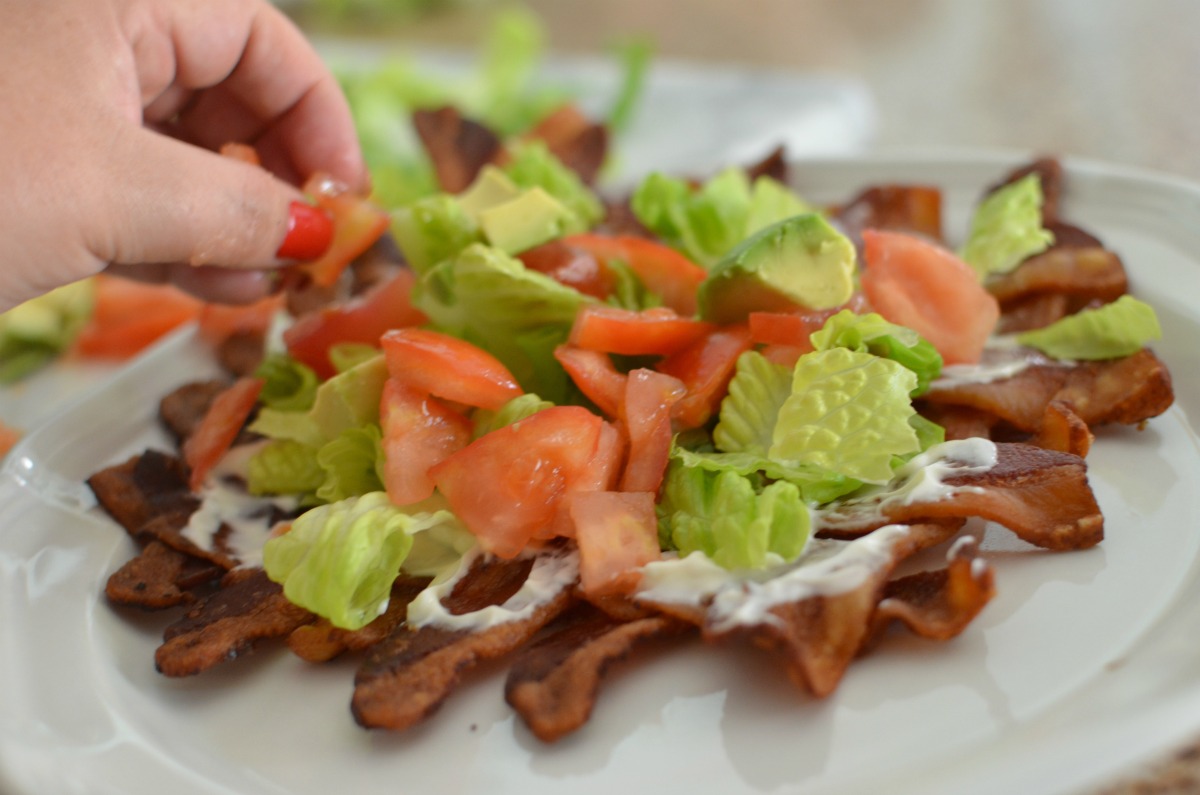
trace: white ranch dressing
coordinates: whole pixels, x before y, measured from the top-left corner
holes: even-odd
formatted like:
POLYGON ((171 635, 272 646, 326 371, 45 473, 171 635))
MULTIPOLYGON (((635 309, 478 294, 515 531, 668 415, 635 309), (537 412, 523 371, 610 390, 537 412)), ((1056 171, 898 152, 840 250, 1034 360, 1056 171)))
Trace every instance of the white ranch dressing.
POLYGON ((987 384, 1013 377, 1032 366, 1064 363, 1046 357, 1036 350, 1020 345, 1016 339, 1016 335, 999 335, 988 340, 979 363, 948 365, 942 368, 940 375, 930 385, 930 390, 950 389, 977 384, 987 384))
POLYGON ((297 499, 290 497, 267 498, 248 494, 240 484, 230 481, 244 477, 248 461, 267 441, 233 447, 213 469, 199 492, 201 502, 181 534, 198 547, 213 552, 217 536, 223 526, 230 528, 221 540, 221 551, 236 558, 242 567, 262 567, 262 549, 269 537, 274 525, 272 517, 276 509, 286 512, 294 511, 298 505, 297 499))
POLYGON ((579 574, 579 558, 576 550, 533 553, 536 557, 525 583, 505 603, 489 606, 466 614, 451 614, 442 602, 470 570, 474 562, 484 554, 480 548, 476 547, 462 556, 457 565, 443 572, 408 605, 406 619, 409 626, 415 628, 434 626, 451 630, 484 631, 500 624, 527 619, 540 607, 550 602, 565 589, 573 585, 579 574))
POLYGON ((997 464, 998 454, 995 442, 979 437, 950 441, 934 446, 907 462, 896 471, 896 475, 889 484, 867 487, 859 496, 843 501, 833 508, 813 510, 814 533, 821 529, 834 529, 862 524, 864 517, 879 518, 885 516, 885 507, 898 503, 905 505, 935 502, 950 498, 962 491, 980 493, 983 489, 972 486, 951 486, 944 483, 947 479, 964 475, 986 472, 997 464))

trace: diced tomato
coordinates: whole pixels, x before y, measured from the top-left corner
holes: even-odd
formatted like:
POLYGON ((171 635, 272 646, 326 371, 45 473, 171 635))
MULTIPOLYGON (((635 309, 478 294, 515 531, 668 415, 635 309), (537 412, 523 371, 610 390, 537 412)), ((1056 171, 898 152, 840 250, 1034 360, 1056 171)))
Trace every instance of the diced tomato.
POLYGON ((564 368, 580 391, 610 418, 619 417, 620 406, 623 401, 627 376, 617 370, 608 353, 586 350, 568 345, 559 345, 554 352, 555 358, 564 368))
POLYGON ((858 314, 869 311, 867 303, 861 292, 855 292, 849 302, 837 307, 820 310, 804 310, 793 312, 750 312, 748 321, 751 337, 754 342, 767 345, 779 344, 812 350, 810 335, 821 329, 829 318, 847 309, 858 314))
POLYGON ((284 296, 280 294, 267 297, 251 304, 238 306, 233 305, 207 304, 201 309, 198 319, 199 334, 211 344, 216 345, 238 334, 266 334, 275 316, 284 306, 284 296))
POLYGON ((711 323, 682 317, 669 308, 657 308, 635 311, 600 305, 585 306, 577 315, 569 339, 572 345, 589 350, 630 355, 669 355, 683 349, 715 328, 711 323))
POLYGON ((412 305, 411 293, 416 277, 409 269, 402 269, 390 280, 377 286, 360 298, 337 306, 326 308, 300 318, 284 334, 284 340, 289 352, 293 357, 312 368, 322 379, 332 376, 335 372, 328 355, 329 349, 338 343, 362 343, 377 346, 382 335, 390 329, 418 325, 426 322, 427 317, 412 305))
POLYGON ((263 379, 246 377, 237 380, 234 384, 217 395, 198 425, 184 443, 182 453, 190 472, 189 485, 194 492, 200 489, 209 473, 229 449, 254 409, 264 384, 263 379))
POLYGON ((471 441, 472 425, 469 419, 437 399, 414 389, 390 377, 383 388, 380 409, 385 465, 385 486, 390 500, 397 505, 410 505, 433 495, 434 483, 429 470, 471 441))
POLYGON ((728 326, 713 331, 687 348, 659 363, 656 369, 683 381, 688 393, 674 407, 674 418, 678 429, 699 428, 719 411, 720 405, 736 367, 737 359, 753 345, 749 330, 744 326, 728 326))
POLYGON ((612 293, 615 281, 612 271, 591 252, 567 244, 561 239, 540 245, 521 253, 517 256, 527 268, 544 274, 564 285, 571 287, 587 295, 603 300, 612 293))
POLYGON ((317 173, 307 181, 303 190, 314 198, 316 205, 330 214, 334 225, 334 239, 325 254, 311 262, 289 266, 289 272, 303 274, 313 282, 324 287, 332 286, 351 262, 369 249, 386 231, 390 222, 388 213, 364 198, 347 191, 345 187, 327 175, 317 173))
MULTIPOLYGON (((605 422, 602 427, 595 454, 592 459, 592 466, 577 479, 568 495, 580 492, 603 491, 615 491, 626 457, 628 442, 626 435, 613 424, 605 422)), ((569 514, 567 501, 564 499, 559 503, 553 520, 547 527, 535 534, 534 538, 547 539, 560 536, 574 538, 575 528, 569 514)))
POLYGON ((669 459, 672 440, 671 409, 686 393, 686 387, 679 379, 648 369, 641 368, 631 371, 628 377, 622 416, 629 438, 629 457, 621 480, 620 491, 658 493, 669 459))
POLYGON ((483 435, 433 468, 431 473, 437 489, 445 496, 452 510, 475 535, 484 549, 506 559, 518 555, 528 542, 553 521, 563 495, 595 479, 590 477, 605 421, 585 409, 571 406, 556 406, 542 410, 525 419, 483 435))
POLYGON ((647 492, 622 492, 598 491, 572 494, 568 503, 580 554, 580 576, 582 591, 591 596, 604 596, 632 593, 640 584, 642 566, 661 558, 655 510, 655 494, 647 492))
POLYGON ((812 346, 805 347, 777 344, 771 344, 763 347, 759 352, 768 360, 775 364, 791 368, 795 366, 801 356, 812 351, 812 346))
POLYGON ((995 327, 1000 314, 997 302, 981 285, 974 271, 964 262, 948 250, 908 234, 866 229, 863 234, 865 268, 860 277, 862 288, 873 309, 891 322, 912 328, 936 348, 947 364, 978 362, 987 339, 995 327))
POLYGON ((201 312, 203 302, 169 285, 150 284, 102 274, 95 277, 94 306, 92 314, 73 343, 72 351, 83 356, 113 358, 127 358, 137 354, 171 331, 195 319, 201 312))
POLYGON ((700 285, 707 277, 707 271, 673 249, 649 239, 633 236, 610 236, 595 234, 577 234, 562 239, 565 244, 591 253, 603 263, 619 260, 625 262, 638 276, 647 289, 661 297, 664 304, 683 316, 689 317, 695 314, 697 308, 696 293, 700 285))
POLYGON ((415 389, 453 402, 491 410, 499 409, 511 399, 521 395, 523 391, 515 379, 499 360, 479 347, 453 336, 430 330, 408 327, 387 332, 380 340, 391 377, 415 389))
POLYGON ((21 437, 21 433, 17 430, 0 421, 0 459, 3 459, 7 454, 17 443, 21 437))

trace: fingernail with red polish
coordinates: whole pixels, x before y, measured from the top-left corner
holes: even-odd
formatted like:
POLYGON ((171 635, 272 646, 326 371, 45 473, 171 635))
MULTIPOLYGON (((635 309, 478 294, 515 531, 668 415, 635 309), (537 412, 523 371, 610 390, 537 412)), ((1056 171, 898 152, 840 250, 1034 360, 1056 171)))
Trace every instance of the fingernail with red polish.
POLYGON ((286 236, 275 255, 280 259, 307 261, 317 259, 329 248, 333 238, 333 224, 329 215, 322 209, 294 200, 289 207, 288 228, 286 236))

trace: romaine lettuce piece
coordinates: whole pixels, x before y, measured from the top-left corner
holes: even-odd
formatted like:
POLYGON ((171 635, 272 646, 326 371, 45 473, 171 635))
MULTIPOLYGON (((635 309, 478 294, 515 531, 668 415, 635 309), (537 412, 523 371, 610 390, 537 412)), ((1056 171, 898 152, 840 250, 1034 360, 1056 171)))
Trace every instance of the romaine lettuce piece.
POLYGON ((665 535, 670 545, 684 555, 699 550, 726 569, 755 568, 777 562, 794 560, 803 551, 810 533, 811 519, 809 510, 795 485, 782 480, 758 489, 752 479, 730 470, 714 470, 689 466, 679 459, 673 459, 665 479, 659 509, 661 519, 660 537, 665 535))
POLYGON ((275 439, 266 444, 249 459, 247 473, 247 489, 251 495, 299 495, 302 504, 313 504, 317 501, 314 494, 325 480, 326 474, 317 460, 318 448, 288 439, 275 439))
POLYGON ((811 341, 817 351, 841 347, 860 352, 867 352, 896 361, 913 371, 918 380, 914 397, 927 391, 929 384, 940 375, 943 360, 935 348, 912 329, 891 323, 878 314, 872 313, 859 315, 849 310, 843 310, 830 318, 821 329, 811 335, 811 341))
POLYGON ((1129 295, 1124 295, 1115 301, 1100 307, 1081 311, 1063 318, 1046 327, 1021 333, 1016 337, 1019 343, 1036 348, 1056 359, 1075 360, 1097 360, 1124 357, 1140 351, 1147 343, 1162 338, 1161 328, 1154 309, 1147 304, 1129 295))
POLYGON ((1030 174, 995 191, 981 202, 974 214, 968 239, 961 253, 962 259, 975 269, 981 280, 992 274, 1009 272, 1028 257, 1046 250, 1053 241, 1053 234, 1042 227, 1041 211, 1043 196, 1040 179, 1037 174, 1030 174))
POLYGON ((329 379, 318 387, 312 407, 306 411, 284 411, 264 407, 249 427, 252 431, 274 439, 290 439, 317 448, 334 439, 343 431, 379 421, 379 403, 388 373, 385 358, 381 354, 329 379))
POLYGON ((481 241, 482 237, 477 220, 453 197, 447 194, 441 193, 422 198, 395 211, 392 216, 391 230, 398 246, 412 269, 419 275, 427 272, 435 265, 444 260, 455 256, 468 246, 481 241))
POLYGON ((794 369, 792 393, 780 409, 768 455, 772 459, 813 465, 868 483, 883 483, 892 477, 892 459, 919 450, 918 436, 908 420, 914 413, 909 397, 917 382, 915 374, 896 362, 869 354, 835 348, 802 356, 794 369))
POLYGON ((310 509, 295 520, 289 531, 267 541, 263 551, 264 568, 272 580, 283 585, 284 594, 292 602, 328 619, 336 626, 346 629, 359 629, 378 617, 387 606, 391 587, 413 543, 411 534, 418 521, 390 503, 385 492, 373 492, 362 496, 310 509))
POLYGON ((473 438, 478 438, 494 431, 525 419, 542 410, 555 405, 533 393, 525 393, 508 401, 505 405, 495 411, 490 411, 481 409, 475 412, 473 416, 474 425, 473 438))
POLYGON ((336 502, 368 493, 384 490, 384 457, 382 449, 382 433, 378 425, 368 424, 361 427, 344 430, 336 438, 322 446, 315 457, 324 475, 322 483, 316 490, 316 497, 325 502, 336 502))
POLYGON ((809 464, 776 461, 748 452, 724 452, 692 451, 677 447, 672 452, 672 456, 688 466, 701 468, 715 472, 729 470, 745 476, 760 475, 766 479, 787 481, 798 487, 805 502, 811 504, 826 504, 855 491, 863 485, 861 481, 809 464))
POLYGON ((552 356, 553 348, 565 341, 580 307, 595 300, 525 267, 520 261, 493 248, 477 244, 469 247, 458 255, 437 265, 417 283, 413 297, 415 305, 427 314, 437 328, 478 345, 500 359, 527 392, 533 392, 557 404, 566 402, 568 377, 552 356))
POLYGON ((704 267, 711 268, 735 247, 755 232, 790 217, 812 211, 810 206, 780 183, 762 176, 752 186, 744 170, 729 167, 695 190, 684 181, 653 172, 637 188, 631 200, 631 207, 640 221, 667 242, 704 267))
POLYGON ((719 420, 713 431, 713 443, 719 451, 730 453, 748 453, 764 459, 771 446, 778 413, 791 394, 793 377, 791 369, 774 363, 756 351, 748 351, 740 356, 719 413, 719 420))
POLYGON ((315 398, 319 380, 316 374, 312 369, 285 353, 272 353, 267 355, 255 371, 254 376, 264 379, 264 385, 260 395, 260 402, 267 407, 283 411, 306 411, 312 407, 315 398))

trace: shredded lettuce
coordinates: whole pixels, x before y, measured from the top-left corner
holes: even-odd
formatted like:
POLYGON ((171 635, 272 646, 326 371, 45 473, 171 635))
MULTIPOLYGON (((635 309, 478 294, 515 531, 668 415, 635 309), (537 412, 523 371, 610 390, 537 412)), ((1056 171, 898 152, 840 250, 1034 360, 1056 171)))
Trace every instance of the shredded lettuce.
POLYGON ((383 491, 371 493, 311 509, 295 519, 289 531, 269 540, 263 550, 264 567, 270 579, 281 584, 289 601, 328 619, 336 626, 346 629, 359 629, 372 621, 386 609, 392 584, 413 544, 412 534, 419 522, 391 504, 383 491))
POLYGON ((526 391, 536 393, 557 404, 566 403, 568 377, 552 356, 554 347, 566 340, 579 308, 594 300, 540 273, 529 270, 518 260, 493 248, 477 244, 436 266, 419 281, 414 291, 414 304, 427 314, 437 328, 478 345, 496 356, 510 371, 526 391))
POLYGON ((961 253, 963 260, 973 267, 982 280, 990 275, 1009 272, 1028 257, 1046 250, 1053 241, 1053 234, 1042 227, 1042 212, 1043 196, 1040 179, 1037 174, 1032 173, 995 191, 980 203, 973 217, 968 239, 961 253))
POLYGON ((784 186, 769 177, 760 177, 752 184, 742 168, 730 168, 721 172, 695 190, 683 180, 655 172, 645 178, 632 195, 631 207, 639 220, 669 244, 706 268, 711 268, 742 241, 761 229, 790 217, 813 211, 812 207, 784 186))
POLYGON ((917 386, 912 396, 917 396, 927 391, 929 384, 940 375, 943 360, 935 348, 915 331, 889 322, 875 312, 860 315, 848 310, 843 310, 830 318, 821 329, 811 335, 811 340, 816 350, 820 351, 840 347, 859 352, 867 352, 896 361, 912 371, 917 377, 917 386))
POLYGON ((1097 360, 1123 357, 1138 352, 1148 343, 1162 338, 1161 328, 1154 309, 1147 304, 1129 295, 1124 295, 1115 301, 1100 307, 1081 311, 1063 318, 1046 327, 1021 333, 1016 337, 1019 343, 1035 348, 1056 359, 1073 360, 1097 360))
POLYGON ((773 459, 814 465, 867 483, 881 483, 891 479, 893 457, 917 452, 920 440, 908 420, 914 413, 909 397, 917 382, 915 374, 898 363, 866 353, 835 348, 802 356, 794 369, 792 393, 779 411, 768 456, 773 459))
POLYGON ((726 569, 757 568, 774 562, 795 560, 803 550, 810 534, 811 516, 798 488, 791 483, 780 481, 761 487, 751 478, 730 470, 716 470, 688 465, 677 457, 670 464, 663 486, 660 504, 660 536, 683 555, 699 550, 726 569))

